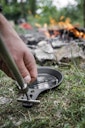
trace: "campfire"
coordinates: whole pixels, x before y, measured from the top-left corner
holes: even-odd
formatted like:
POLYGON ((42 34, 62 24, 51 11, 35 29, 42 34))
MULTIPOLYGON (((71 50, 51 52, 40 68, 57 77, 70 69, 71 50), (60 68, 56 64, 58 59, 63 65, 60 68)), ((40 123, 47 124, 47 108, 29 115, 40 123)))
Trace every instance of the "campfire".
POLYGON ((71 38, 76 39, 85 39, 85 30, 83 28, 79 28, 79 25, 73 25, 71 24, 71 20, 68 18, 67 17, 65 21, 63 21, 64 16, 63 18, 63 16, 61 17, 59 22, 56 22, 54 19, 50 18, 50 25, 49 26, 45 24, 44 27, 45 28, 47 29, 44 31, 44 32, 47 38, 54 38, 58 36, 60 36, 60 38, 73 39, 71 38))
POLYGON ((72 25, 70 19, 68 18, 64 21, 63 22, 63 17, 61 17, 59 22, 56 22, 54 19, 50 18, 50 24, 48 25, 47 26, 46 22, 42 28, 41 25, 37 24, 38 29, 37 30, 33 29, 29 31, 28 30, 26 35, 25 33, 26 43, 27 45, 31 50, 34 56, 41 64, 45 62, 49 61, 56 64, 57 62, 59 63, 63 61, 66 62, 64 61, 68 62, 72 58, 80 58, 85 59, 85 30, 79 27, 79 25, 72 25))

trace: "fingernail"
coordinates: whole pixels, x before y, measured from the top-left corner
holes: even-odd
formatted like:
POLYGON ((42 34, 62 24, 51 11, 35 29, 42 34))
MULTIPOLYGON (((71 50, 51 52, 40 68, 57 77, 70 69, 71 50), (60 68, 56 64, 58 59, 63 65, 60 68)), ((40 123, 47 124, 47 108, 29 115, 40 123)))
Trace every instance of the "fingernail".
POLYGON ((28 75, 25 77, 24 78, 25 83, 29 83, 31 80, 30 76, 28 75))

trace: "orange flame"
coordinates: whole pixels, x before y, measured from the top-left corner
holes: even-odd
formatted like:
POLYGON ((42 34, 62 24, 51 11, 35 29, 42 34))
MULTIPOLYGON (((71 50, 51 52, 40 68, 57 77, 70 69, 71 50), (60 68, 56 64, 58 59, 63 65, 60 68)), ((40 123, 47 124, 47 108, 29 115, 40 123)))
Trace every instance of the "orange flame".
MULTIPOLYGON (((60 29, 64 29, 68 30, 68 31, 73 33, 76 37, 83 38, 85 39, 85 32, 81 32, 76 29, 76 27, 71 24, 71 22, 70 18, 67 17, 66 20, 64 16, 61 16, 59 22, 58 22, 54 19, 51 17, 50 18, 50 25, 49 26, 45 23, 43 27, 44 28, 45 28, 44 34, 45 32, 46 37, 51 38, 49 37, 53 38, 59 35, 60 34, 59 31, 60 29), (49 29, 52 30, 53 30, 52 35, 49 33, 49 29)), ((40 29, 40 25, 39 24, 35 26, 39 26, 40 29)))
MULTIPOLYGON (((69 30, 70 32, 73 32, 74 35, 77 37, 79 37, 79 38, 84 38, 85 39, 85 33, 83 32, 78 31, 71 23, 71 21, 70 18, 66 18, 66 20, 64 21, 64 16, 62 16, 60 17, 60 21, 59 22, 56 22, 54 19, 50 18, 50 23, 53 26, 54 25, 54 26, 57 25, 59 29, 66 29, 66 30, 69 30)), ((54 37, 55 35, 60 34, 56 31, 57 34, 54 34, 54 37)), ((55 30, 54 31, 55 31, 55 30)), ((55 32, 54 33, 55 33, 55 32)))

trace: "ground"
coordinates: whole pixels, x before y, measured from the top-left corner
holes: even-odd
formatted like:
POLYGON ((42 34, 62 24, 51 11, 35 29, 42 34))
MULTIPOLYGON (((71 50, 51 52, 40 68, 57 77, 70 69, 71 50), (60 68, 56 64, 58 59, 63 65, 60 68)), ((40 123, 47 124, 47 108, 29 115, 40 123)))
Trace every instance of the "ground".
POLYGON ((3 104, 1 101, 0 106, 0 128, 85 128, 85 72, 84 74, 85 70, 84 67, 81 68, 78 61, 72 60, 74 61, 69 62, 68 65, 59 66, 53 65, 55 66, 50 65, 54 68, 60 71, 63 75, 63 80, 59 87, 41 94, 38 98, 40 100, 40 104, 34 105, 33 107, 29 108, 27 108, 23 107, 21 103, 17 102, 17 100, 16 100, 19 95, 18 90, 14 81, 8 77, 1 71, 0 72, 0 98, 1 98, 5 97, 5 101, 3 104))

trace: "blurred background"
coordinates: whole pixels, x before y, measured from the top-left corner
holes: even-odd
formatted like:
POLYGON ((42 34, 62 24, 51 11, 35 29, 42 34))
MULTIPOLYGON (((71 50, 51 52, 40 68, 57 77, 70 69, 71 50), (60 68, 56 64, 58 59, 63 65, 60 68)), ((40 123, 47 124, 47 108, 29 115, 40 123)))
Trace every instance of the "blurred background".
POLYGON ((8 19, 14 22, 16 25, 20 23, 21 22, 29 22, 30 25, 40 27, 46 24, 49 25, 51 24, 58 25, 56 24, 62 21, 65 22, 67 18, 68 20, 68 21, 75 25, 82 26, 80 27, 85 27, 85 1, 83 0, 64 0, 66 1, 60 0, 45 0, 47 1, 39 0, 1 0, 0 3, 2 5, 3 9, 3 13, 7 18, 8 19))

